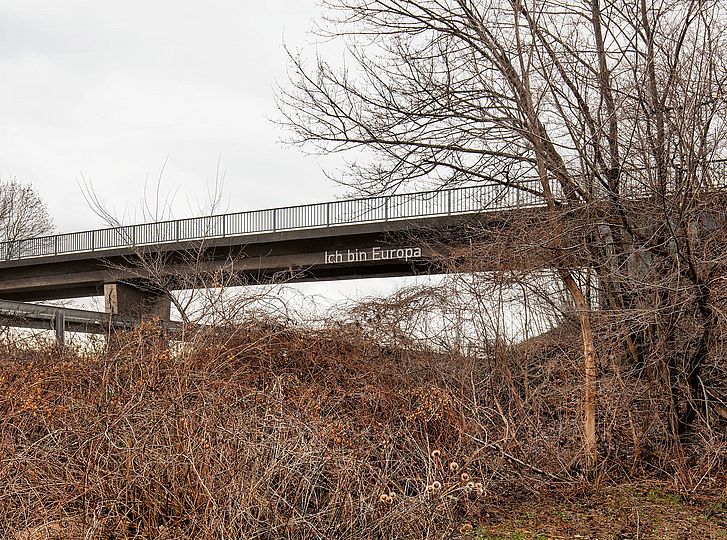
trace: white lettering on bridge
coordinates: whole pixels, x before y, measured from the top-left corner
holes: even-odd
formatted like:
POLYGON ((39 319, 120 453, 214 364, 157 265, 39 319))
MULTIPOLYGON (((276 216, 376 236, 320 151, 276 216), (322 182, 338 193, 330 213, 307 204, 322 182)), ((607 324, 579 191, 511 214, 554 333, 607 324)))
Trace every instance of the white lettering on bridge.
POLYGON ((377 247, 363 249, 326 251, 324 253, 324 263, 329 264, 359 262, 394 260, 402 260, 407 261, 422 257, 422 251, 420 247, 385 248, 377 247))

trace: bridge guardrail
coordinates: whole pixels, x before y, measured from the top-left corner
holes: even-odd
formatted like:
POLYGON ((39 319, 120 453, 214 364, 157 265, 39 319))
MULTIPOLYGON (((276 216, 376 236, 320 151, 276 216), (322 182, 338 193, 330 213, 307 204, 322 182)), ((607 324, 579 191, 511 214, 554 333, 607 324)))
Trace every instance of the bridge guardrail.
MULTIPOLYGON (((84 252, 93 252, 116 248, 155 245, 258 233, 310 228, 331 227, 352 224, 473 213, 544 205, 538 181, 533 180, 504 184, 480 184, 471 186, 412 193, 360 198, 191 218, 115 227, 47 236, 0 243, 0 260, 12 260, 84 252)), ((714 171, 722 188, 727 176, 727 161, 713 161, 714 171)), ((648 196, 649 187, 638 185, 637 179, 632 179, 626 191, 632 196, 648 196)))
POLYGON ((352 199, 209 216, 156 222, 53 235, 0 243, 0 259, 13 260, 82 252, 93 252, 123 247, 144 246, 297 229, 331 227, 352 224, 471 213, 537 205, 540 201, 536 182, 520 183, 518 190, 506 185, 479 185, 441 190, 352 199))

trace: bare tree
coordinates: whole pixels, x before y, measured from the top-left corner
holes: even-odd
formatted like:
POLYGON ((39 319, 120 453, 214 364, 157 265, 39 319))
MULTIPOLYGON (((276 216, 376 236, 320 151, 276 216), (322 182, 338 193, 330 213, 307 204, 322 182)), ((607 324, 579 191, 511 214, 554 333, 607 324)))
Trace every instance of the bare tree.
POLYGON ((0 181, 0 241, 13 241, 51 234, 54 229, 54 225, 45 203, 31 185, 23 183, 14 178, 8 181, 0 181))
MULTIPOLYGON (((119 281, 153 297, 169 299, 184 323, 225 324, 238 321, 246 309, 254 311, 264 307, 271 313, 285 312, 284 300, 276 298, 269 292, 271 287, 276 287, 290 278, 288 272, 276 275, 254 290, 240 290, 241 286, 250 285, 252 280, 241 273, 235 264, 245 256, 231 252, 225 259, 215 255, 209 241, 210 238, 220 234, 219 221, 214 217, 222 212, 224 175, 218 162, 214 178, 208 185, 207 199, 192 211, 198 217, 187 220, 196 240, 186 242, 184 249, 165 250, 154 244, 137 245, 120 218, 115 215, 94 188, 90 180, 82 178, 81 189, 88 207, 109 227, 120 231, 131 250, 127 256, 115 261, 105 260, 112 275, 119 276, 119 281)), ((152 237, 163 238, 173 214, 172 210, 175 193, 164 191, 161 186, 166 161, 154 184, 146 186, 138 212, 152 237)))
MULTIPOLYGON (((709 390, 704 368, 713 366, 721 298, 719 278, 725 267, 715 232, 725 219, 713 187, 725 184, 718 161, 723 156, 727 115, 725 53, 725 5, 717 0, 580 2, 531 0, 451 0, 331 0, 323 35, 346 42, 346 65, 336 69, 320 58, 308 67, 305 56, 291 53, 292 85, 279 93, 280 107, 296 143, 353 156, 349 174, 341 181, 364 193, 385 193, 425 185, 447 186, 483 182, 522 192, 532 203, 546 206, 548 217, 542 225, 542 245, 556 253, 577 245, 583 266, 592 268, 598 277, 599 303, 615 316, 609 331, 617 331, 623 350, 637 366, 656 366, 654 380, 666 380, 672 398, 669 416, 675 438, 686 434, 697 417, 707 418, 707 397, 721 390, 709 390), (576 230, 567 231, 572 219, 574 208, 582 214, 576 230), (672 348, 676 340, 684 347, 677 355, 672 348)), ((588 290, 577 281, 573 263, 552 263, 578 314, 583 340, 585 464, 591 468, 597 459, 596 409, 597 355, 588 290)))

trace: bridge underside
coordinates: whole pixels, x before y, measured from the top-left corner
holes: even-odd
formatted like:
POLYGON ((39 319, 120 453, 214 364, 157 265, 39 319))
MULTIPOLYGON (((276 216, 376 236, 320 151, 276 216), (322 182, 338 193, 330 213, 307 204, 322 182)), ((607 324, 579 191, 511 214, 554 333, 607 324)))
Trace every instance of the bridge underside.
POLYGON ((432 270, 432 253, 415 258, 369 260, 372 248, 402 247, 414 241, 409 233, 386 229, 377 223, 365 226, 339 227, 333 229, 301 230, 200 241, 112 250, 90 254, 83 253, 7 262, 0 262, 0 299, 21 301, 34 301, 103 295, 105 284, 119 282, 143 286, 162 281, 168 289, 183 289, 201 286, 215 286, 215 276, 224 277, 225 282, 242 285, 278 282, 293 282, 411 275, 432 270), (349 261, 349 251, 354 260, 349 261))

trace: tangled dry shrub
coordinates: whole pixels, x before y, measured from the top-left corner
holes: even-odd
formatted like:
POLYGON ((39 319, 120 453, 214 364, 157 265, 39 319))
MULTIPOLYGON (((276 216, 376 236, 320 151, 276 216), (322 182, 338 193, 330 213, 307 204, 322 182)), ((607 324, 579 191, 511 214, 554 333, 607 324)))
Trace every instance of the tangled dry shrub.
MULTIPOLYGON (((569 350, 570 335, 506 350, 501 358, 484 359, 438 352, 415 345, 382 345, 358 325, 335 323, 314 330, 272 320, 211 330, 188 345, 170 348, 148 329, 115 338, 115 353, 86 353, 39 348, 33 352, 6 350, 0 373, 0 537, 21 539, 60 538, 450 538, 468 534, 472 524, 505 498, 579 482, 578 387, 572 383, 578 353, 569 350)), ((637 437, 646 435, 648 422, 632 422, 637 437)), ((633 432, 623 437, 614 431, 624 445, 634 444, 633 432)))

